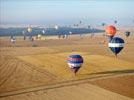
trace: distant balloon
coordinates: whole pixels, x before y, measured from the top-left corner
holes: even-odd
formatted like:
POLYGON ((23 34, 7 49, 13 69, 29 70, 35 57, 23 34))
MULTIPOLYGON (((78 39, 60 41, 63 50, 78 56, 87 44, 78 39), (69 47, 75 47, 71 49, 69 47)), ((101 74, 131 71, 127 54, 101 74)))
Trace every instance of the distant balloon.
POLYGON ((45 30, 42 30, 42 33, 45 34, 45 30))
POLYGON ((15 37, 11 38, 11 43, 15 43, 16 41, 15 37))
POLYGON ((117 21, 117 20, 115 20, 114 22, 116 25, 117 21))
POLYGON ((83 63, 83 59, 81 55, 70 55, 67 60, 68 64, 72 71, 76 74, 81 67, 83 63))
POLYGON ((69 34, 72 34, 71 30, 70 32, 69 30, 69 34))
POLYGON ((110 42, 111 40, 116 33, 116 29, 115 26, 109 25, 111 26, 106 27, 106 30, 105 30, 107 34, 108 38, 109 36, 110 42))
POLYGON ((108 44, 109 47, 116 56, 117 56, 117 55, 124 47, 124 40, 118 37, 114 37, 108 44))
POLYGON ((105 26, 107 24, 103 23, 102 22, 102 26, 105 26))
POLYGON ((56 31, 58 28, 58 26, 56 24, 55 27, 56 31))
POLYGON ((130 34, 130 32, 128 31, 125 32, 126 37, 128 37, 130 34))
POLYGON ((114 26, 110 25, 111 26, 106 27, 106 32, 108 36, 114 36, 116 33, 116 28, 114 26))
POLYGON ((29 26, 27 30, 30 34, 32 32, 32 28, 30 27, 29 26))
POLYGON ((23 29, 22 33, 24 37, 23 38, 24 41, 26 39, 26 35, 24 30, 23 29))
POLYGON ((74 24, 74 27, 78 27, 80 25, 78 24, 74 24))
POLYGON ((81 24, 82 22, 83 21, 78 22, 81 24))
POLYGON ((88 29, 92 28, 90 27, 92 26, 88 25, 88 29))
POLYGON ((41 39, 42 35, 41 37, 41 34, 38 34, 37 38, 38 36, 38 39, 41 39))
POLYGON ((25 35, 25 31, 23 29, 22 34, 25 35))

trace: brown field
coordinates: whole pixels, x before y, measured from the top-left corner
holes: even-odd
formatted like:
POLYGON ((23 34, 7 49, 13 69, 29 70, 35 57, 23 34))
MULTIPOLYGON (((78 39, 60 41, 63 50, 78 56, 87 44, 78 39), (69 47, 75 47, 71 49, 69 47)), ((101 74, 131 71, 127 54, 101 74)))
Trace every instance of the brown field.
POLYGON ((107 46, 107 42, 103 43, 107 39, 101 35, 103 34, 95 35, 92 39, 89 35, 85 35, 82 39, 77 35, 73 35, 66 39, 59 39, 55 36, 49 37, 45 37, 41 40, 36 40, 33 42, 26 40, 24 41, 22 37, 18 37, 15 44, 10 43, 9 37, 0 37, 0 100, 132 100, 134 97, 134 47, 134 34, 127 38, 119 32, 117 33, 124 39, 126 43, 125 47, 118 56, 117 59, 107 46), (84 63, 82 67, 79 72, 75 75, 71 71, 68 66, 66 60, 70 54, 81 54, 84 59, 84 63))

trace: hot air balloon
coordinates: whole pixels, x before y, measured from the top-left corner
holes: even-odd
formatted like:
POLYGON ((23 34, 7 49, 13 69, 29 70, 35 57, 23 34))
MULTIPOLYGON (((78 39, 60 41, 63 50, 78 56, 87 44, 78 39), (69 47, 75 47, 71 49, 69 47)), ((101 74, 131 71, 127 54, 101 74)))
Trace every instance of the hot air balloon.
POLYGON ((107 24, 103 23, 102 22, 102 26, 105 26, 107 24))
POLYGON ((81 24, 82 22, 83 21, 78 22, 81 24))
POLYGON ((112 25, 109 26, 105 28, 107 29, 105 30, 109 39, 110 42, 111 40, 116 33, 116 28, 112 25))
POLYGON ((108 44, 108 45, 111 50, 116 56, 117 58, 117 54, 124 48, 124 40, 123 39, 118 37, 114 37, 108 44))
POLYGON ((130 32, 128 31, 125 32, 126 37, 128 37, 130 34, 130 32))
POLYGON ((40 34, 38 34, 37 37, 39 39, 41 39, 42 35, 40 34))
POLYGON ((81 67, 83 63, 83 59, 81 55, 75 54, 77 55, 70 55, 67 60, 68 64, 71 69, 75 74, 76 76, 76 74, 81 67))
POLYGON ((115 20, 114 23, 117 24, 117 20, 115 20))
POLYGON ((45 34, 45 30, 42 30, 42 33, 45 34))
POLYGON ((92 28, 90 27, 92 26, 88 25, 88 29, 92 28))
POLYGON ((15 43, 16 42, 16 38, 14 37, 12 37, 10 41, 12 42, 10 43, 15 43))
POLYGON ((56 31, 58 28, 58 26, 56 24, 55 27, 56 31))
POLYGON ((26 35, 24 30, 23 29, 22 33, 24 37, 23 36, 24 41, 26 39, 26 35))
POLYGON ((27 30, 29 34, 29 40, 32 41, 32 36, 31 31, 32 33, 32 28, 30 27, 28 27, 27 30))
MULTIPOLYGON (((106 25, 104 22, 100 25, 103 27, 106 25)), ((103 38, 105 35, 105 31, 103 34, 103 38)))
POLYGON ((25 35, 25 31, 23 29, 22 34, 25 35))
POLYGON ((32 28, 30 27, 29 26, 27 30, 30 34, 32 32, 32 28))
POLYGON ((70 30, 69 32, 70 36, 72 33, 70 30))

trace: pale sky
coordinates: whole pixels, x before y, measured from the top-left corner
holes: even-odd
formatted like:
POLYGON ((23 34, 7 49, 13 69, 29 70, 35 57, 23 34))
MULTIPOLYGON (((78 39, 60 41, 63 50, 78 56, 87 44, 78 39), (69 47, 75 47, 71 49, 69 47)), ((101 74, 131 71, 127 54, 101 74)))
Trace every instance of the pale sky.
POLYGON ((103 22, 110 24, 113 23, 114 20, 117 20, 119 25, 132 25, 134 24, 133 19, 134 21, 134 0, 0 0, 0 18, 1 24, 42 24, 40 25, 47 24, 55 24, 68 25, 72 24, 77 23, 81 20, 82 20, 82 22, 86 24, 97 25, 101 25, 102 21, 103 22))

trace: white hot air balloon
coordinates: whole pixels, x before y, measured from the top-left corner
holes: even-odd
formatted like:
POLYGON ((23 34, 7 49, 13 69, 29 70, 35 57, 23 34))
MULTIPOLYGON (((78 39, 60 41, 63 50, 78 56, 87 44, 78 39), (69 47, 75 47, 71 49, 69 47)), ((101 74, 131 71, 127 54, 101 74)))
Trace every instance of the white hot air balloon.
POLYGON ((42 33, 45 34, 45 30, 42 30, 42 33))
POLYGON ((56 31, 58 28, 58 26, 56 24, 55 27, 56 31))
POLYGON ((27 30, 30 34, 32 32, 32 28, 30 27, 29 26, 27 30))

